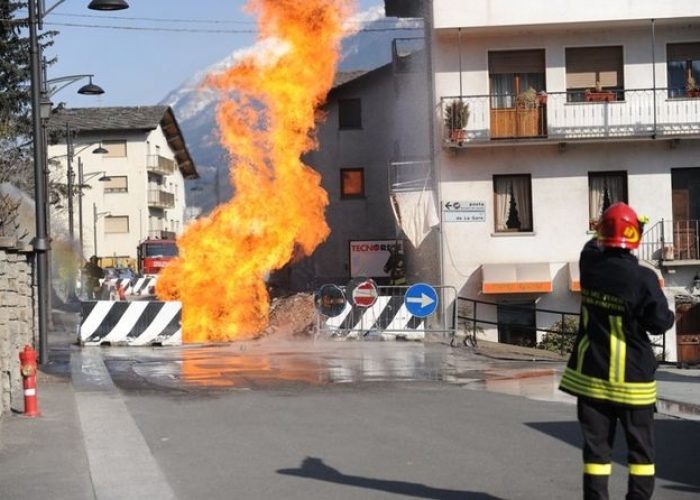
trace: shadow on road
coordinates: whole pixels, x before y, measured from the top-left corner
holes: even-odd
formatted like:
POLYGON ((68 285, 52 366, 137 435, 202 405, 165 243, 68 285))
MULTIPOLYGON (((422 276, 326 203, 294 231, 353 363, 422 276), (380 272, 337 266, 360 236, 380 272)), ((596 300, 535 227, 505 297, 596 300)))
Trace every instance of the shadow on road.
MULTIPOLYGON (((698 463, 700 463, 700 423, 691 421, 666 419, 657 419, 655 423, 656 445, 656 477, 677 484, 661 486, 664 488, 678 491, 695 492, 700 493, 700 476, 697 472, 698 463)), ((575 422, 542 422, 526 423, 527 426, 560 440, 580 449, 582 440, 579 424, 575 422)), ((613 461, 620 464, 626 469, 627 463, 623 429, 618 424, 613 461)))
POLYGON ((398 494, 408 497, 445 500, 502 500, 497 497, 485 493, 435 488, 421 484, 401 481, 384 480, 344 474, 324 463, 322 459, 313 457, 306 457, 303 461, 300 468, 292 469, 279 469, 277 473, 293 476, 302 477, 346 485, 398 494))

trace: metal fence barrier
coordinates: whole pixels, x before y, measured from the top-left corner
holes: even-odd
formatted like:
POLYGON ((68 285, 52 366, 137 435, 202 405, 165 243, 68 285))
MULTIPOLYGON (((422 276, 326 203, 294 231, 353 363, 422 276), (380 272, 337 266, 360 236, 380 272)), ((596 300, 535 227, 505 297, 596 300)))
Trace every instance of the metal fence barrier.
MULTIPOLYGON (((456 301, 457 295, 456 288, 449 286, 434 286, 440 300, 435 313, 425 317, 415 316, 409 312, 403 298, 410 286, 377 286, 378 296, 374 304, 369 307, 360 307, 352 303, 349 297, 341 313, 334 317, 328 317, 316 312, 316 332, 334 337, 378 339, 389 340, 394 339, 421 340, 428 334, 441 334, 445 336, 455 336, 456 310, 451 305, 456 301)), ((341 286, 340 288, 347 296, 348 288, 341 286)))
MULTIPOLYGON (((484 324, 496 326, 510 326, 506 323, 478 318, 478 314, 480 309, 478 305, 495 307, 512 310, 522 310, 533 312, 538 316, 544 314, 559 316, 559 328, 554 329, 523 325, 517 325, 519 328, 556 335, 558 340, 559 352, 562 356, 571 350, 566 348, 567 339, 572 346, 579 330, 572 331, 566 330, 566 317, 572 317, 579 321, 580 313, 532 307, 522 305, 508 304, 480 300, 463 297, 457 297, 458 305, 456 315, 458 328, 461 324, 467 332, 463 342, 465 346, 470 342, 476 346, 476 335, 480 324, 484 324)), ((666 340, 664 334, 659 342, 652 342, 652 347, 661 350, 661 361, 666 361, 666 340)), ((456 342, 454 336, 450 344, 452 345, 456 342)))

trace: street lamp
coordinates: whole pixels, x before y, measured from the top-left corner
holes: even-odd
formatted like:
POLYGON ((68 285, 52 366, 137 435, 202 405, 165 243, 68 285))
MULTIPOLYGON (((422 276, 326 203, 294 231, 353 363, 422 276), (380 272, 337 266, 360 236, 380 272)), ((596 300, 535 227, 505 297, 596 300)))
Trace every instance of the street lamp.
POLYGON ((129 6, 127 2, 123 0, 92 0, 88 7, 89 9, 96 10, 107 10, 105 11, 114 10, 122 10, 128 8, 129 6))
POLYGON ((96 203, 93 203, 93 238, 94 250, 93 255, 97 256, 98 253, 97 248, 97 222, 99 217, 105 216, 110 214, 111 212, 108 211, 104 212, 97 212, 96 203))
MULTIPOLYGON (((32 117, 35 203, 36 235, 32 242, 35 254, 37 289, 37 314, 39 357, 39 363, 44 364, 48 363, 48 333, 49 275, 49 267, 48 252, 50 248, 47 231, 47 209, 46 196, 47 190, 46 155, 41 116, 42 89, 43 89, 41 66, 42 57, 38 37, 38 30, 43 28, 43 17, 66 0, 59 0, 48 9, 44 9, 44 0, 28 0, 30 50, 31 100, 32 117)), ((127 2, 112 0, 93 0, 88 7, 94 10, 120 10, 128 7, 127 2)))
POLYGON ((91 172, 84 174, 82 166, 82 161, 80 157, 78 159, 78 175, 79 189, 78 193, 79 199, 79 238, 80 252, 81 256, 85 255, 84 249, 83 224, 83 191, 86 181, 95 177, 100 176, 97 180, 99 182, 107 182, 111 180, 111 177, 107 176, 105 171, 91 172))

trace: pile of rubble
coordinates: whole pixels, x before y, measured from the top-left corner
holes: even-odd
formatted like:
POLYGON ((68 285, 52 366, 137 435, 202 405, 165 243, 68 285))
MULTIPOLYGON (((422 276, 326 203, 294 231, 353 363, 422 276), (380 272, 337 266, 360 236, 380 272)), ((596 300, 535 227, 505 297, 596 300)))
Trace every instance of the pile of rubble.
POLYGON ((260 333, 259 337, 268 337, 270 336, 288 338, 308 338, 313 336, 315 325, 315 315, 313 295, 309 293, 298 293, 287 296, 274 298, 271 303, 268 326, 260 333))

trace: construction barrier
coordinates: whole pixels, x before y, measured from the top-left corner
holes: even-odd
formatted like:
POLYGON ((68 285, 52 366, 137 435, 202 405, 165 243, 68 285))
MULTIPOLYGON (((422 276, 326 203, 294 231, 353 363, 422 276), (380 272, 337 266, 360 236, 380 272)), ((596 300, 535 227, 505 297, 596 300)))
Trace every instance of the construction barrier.
MULTIPOLYGON (((455 319, 452 313, 443 316, 442 311, 436 308, 436 312, 427 317, 419 317, 412 314, 406 304, 405 295, 410 286, 386 286, 377 288, 378 294, 372 306, 364 307, 349 298, 339 314, 331 317, 317 312, 317 332, 334 337, 351 338, 370 338, 382 340, 424 340, 426 333, 442 334, 446 336, 453 336, 455 331, 455 319)), ((456 290, 452 287, 432 287, 441 297, 442 304, 453 304, 456 298, 456 290)), ((346 293, 346 287, 337 287, 346 293)))
POLYGON ((107 284, 110 288, 116 290, 121 287, 125 295, 132 296, 139 296, 152 295, 158 278, 154 276, 148 276, 135 279, 136 280, 126 279, 115 279, 107 280, 107 284))
POLYGON ((82 317, 79 329, 79 341, 81 345, 126 345, 133 346, 156 345, 178 345, 182 343, 181 319, 182 306, 180 302, 146 301, 101 301, 82 301, 82 317))

